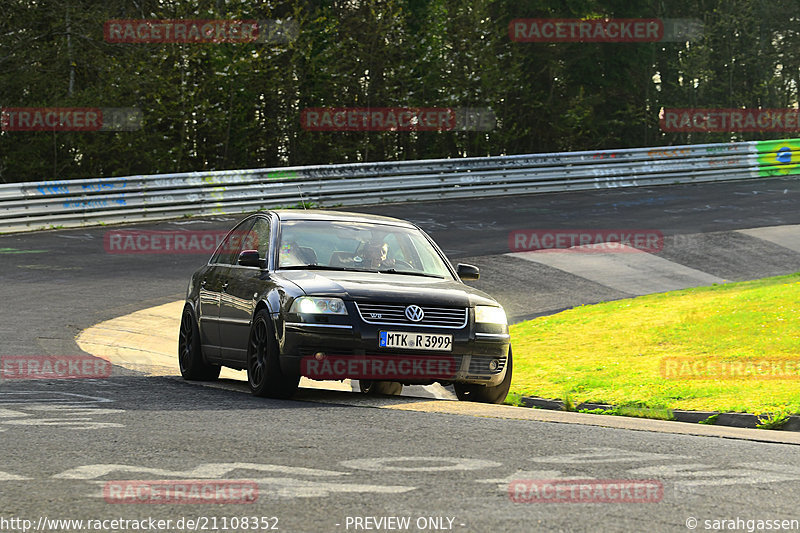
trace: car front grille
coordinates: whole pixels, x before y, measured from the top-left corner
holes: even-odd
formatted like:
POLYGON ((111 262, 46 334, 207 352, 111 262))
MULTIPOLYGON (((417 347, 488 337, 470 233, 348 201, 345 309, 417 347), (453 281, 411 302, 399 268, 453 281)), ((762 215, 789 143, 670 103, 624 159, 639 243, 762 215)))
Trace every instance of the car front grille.
POLYGON ((381 325, 417 326, 458 329, 464 328, 467 324, 468 316, 466 308, 454 308, 421 306, 424 316, 420 322, 413 322, 406 317, 405 312, 407 305, 403 304, 374 303, 356 302, 356 307, 362 320, 367 323, 381 325))

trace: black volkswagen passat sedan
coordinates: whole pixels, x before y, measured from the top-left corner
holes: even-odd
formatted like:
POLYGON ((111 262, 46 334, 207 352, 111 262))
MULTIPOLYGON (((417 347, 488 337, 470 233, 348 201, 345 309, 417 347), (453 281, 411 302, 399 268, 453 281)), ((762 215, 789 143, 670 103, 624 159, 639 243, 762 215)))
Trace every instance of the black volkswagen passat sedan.
POLYGON ((398 394, 404 384, 453 384, 459 399, 501 404, 508 392, 512 375, 512 357, 506 315, 501 306, 488 295, 461 282, 478 279, 478 268, 464 263, 454 268, 433 240, 413 223, 387 217, 318 210, 281 210, 253 214, 234 226, 206 264, 191 276, 180 328, 179 361, 182 377, 191 380, 216 380, 222 366, 246 371, 253 394, 286 399, 296 392, 301 375, 314 379, 357 379, 362 393, 398 394))

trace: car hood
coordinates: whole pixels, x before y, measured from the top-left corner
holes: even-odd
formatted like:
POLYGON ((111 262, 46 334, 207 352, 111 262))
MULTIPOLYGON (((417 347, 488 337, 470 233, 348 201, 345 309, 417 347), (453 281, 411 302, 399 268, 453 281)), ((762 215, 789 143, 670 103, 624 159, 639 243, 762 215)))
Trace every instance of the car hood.
POLYGON ((307 295, 337 297, 365 302, 385 302, 414 303, 420 305, 434 305, 460 307, 479 305, 499 305, 495 300, 485 293, 457 281, 399 274, 387 274, 367 272, 307 271, 283 271, 279 275, 300 287, 307 295))

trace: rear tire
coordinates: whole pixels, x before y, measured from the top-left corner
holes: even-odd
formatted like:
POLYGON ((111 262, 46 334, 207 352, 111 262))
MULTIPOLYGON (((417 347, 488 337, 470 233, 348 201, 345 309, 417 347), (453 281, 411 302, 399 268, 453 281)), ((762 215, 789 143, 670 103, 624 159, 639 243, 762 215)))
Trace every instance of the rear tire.
POLYGON ((221 370, 221 366, 207 364, 202 355, 199 330, 190 305, 185 305, 180 325, 178 354, 179 366, 182 377, 187 380, 212 381, 217 379, 221 370))
POLYGON ((299 388, 300 374, 295 375, 285 374, 281 369, 277 343, 272 333, 270 325, 270 315, 267 310, 263 309, 255 315, 251 329, 247 357, 247 369, 248 383, 252 393, 256 396, 285 399, 291 398, 299 388))
POLYGON ((509 391, 513 372, 512 348, 509 345, 509 350, 506 365, 506 374, 503 380, 498 385, 489 387, 480 385, 470 384, 454 383, 454 389, 459 400, 484 403, 501 404, 505 401, 509 391))
POLYGON ((360 392, 367 395, 390 395, 388 396, 399 395, 402 391, 403 386, 401 383, 388 381, 366 380, 358 380, 359 388, 360 392))

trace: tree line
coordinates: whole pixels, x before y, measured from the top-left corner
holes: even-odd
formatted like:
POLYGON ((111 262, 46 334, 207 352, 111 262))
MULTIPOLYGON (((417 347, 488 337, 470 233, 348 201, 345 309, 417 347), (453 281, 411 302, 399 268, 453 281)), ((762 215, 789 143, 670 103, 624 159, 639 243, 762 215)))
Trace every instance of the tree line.
POLYGON ((2 0, 0 14, 0 108, 126 108, 138 110, 137 127, 131 131, 0 131, 0 183, 192 171, 620 148, 794 137, 792 132, 664 132, 658 121, 662 108, 788 108, 797 106, 800 56, 796 2, 792 0, 572 0, 369 0, 291 1, 211 0, 2 0), (693 19, 702 22, 702 34, 681 42, 519 42, 510 38, 509 23, 514 19, 693 19), (178 42, 116 43, 103 28, 109 20, 289 20, 296 30, 289 38, 252 42, 184 43, 178 42), (423 108, 491 111, 491 126, 422 131, 334 131, 310 128, 301 119, 309 108, 423 108))

